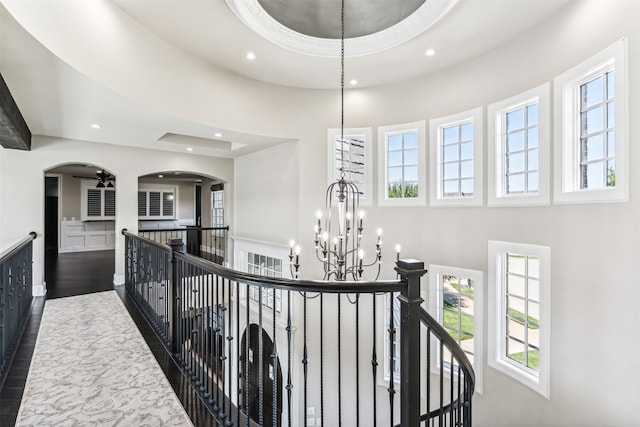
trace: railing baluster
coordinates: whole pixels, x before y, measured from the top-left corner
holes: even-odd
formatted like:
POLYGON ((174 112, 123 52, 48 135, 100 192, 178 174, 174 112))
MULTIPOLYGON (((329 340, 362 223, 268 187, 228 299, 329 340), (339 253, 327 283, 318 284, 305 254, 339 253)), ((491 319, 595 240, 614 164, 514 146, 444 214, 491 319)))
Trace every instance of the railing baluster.
MULTIPOLYGON (((401 425, 412 426, 420 424, 420 399, 426 399, 425 425, 451 425, 470 426, 474 376, 466 356, 444 329, 418 306, 419 294, 407 290, 407 278, 423 274, 424 270, 397 266, 402 280, 352 284, 348 282, 325 283, 257 276, 233 271, 183 253, 182 238, 174 251, 155 242, 125 232, 125 286, 132 298, 191 378, 191 384, 200 388, 203 396, 212 400, 217 412, 218 423, 230 427, 241 422, 243 416, 247 427, 251 426, 251 415, 261 425, 307 425, 313 415, 306 410, 319 404, 318 424, 342 426, 343 422, 377 427, 377 420, 388 417, 392 426, 397 412, 395 396, 399 398, 401 425), (330 312, 324 293, 336 293, 336 302, 330 302, 337 311, 337 381, 326 378, 328 366, 325 362, 325 311, 330 312), (371 393, 362 394, 360 381, 369 378, 360 372, 361 338, 360 325, 363 317, 372 319, 371 393), (287 377, 284 382, 278 375, 279 358, 278 322, 276 288, 286 290, 287 377), (390 372, 389 405, 377 405, 378 343, 387 343, 390 372), (292 310, 295 295, 298 291, 302 299, 302 348, 293 349, 294 314, 292 310), (388 333, 377 327, 378 308, 376 293, 389 298, 388 333), (294 408, 293 384, 296 380, 293 360, 302 351, 302 369, 300 373, 302 404, 294 408), (407 355, 419 355, 421 335, 413 330, 417 319, 426 325, 426 367, 407 355), (342 324, 353 317, 348 310, 343 313, 342 298, 343 293, 354 294, 355 330, 342 324), (317 306, 309 305, 313 300, 307 292, 319 293, 319 323, 310 321, 309 316, 317 306), (394 303, 396 292, 402 292, 400 329, 394 320, 394 303), (244 344, 242 340, 241 285, 246 290, 244 344), (337 395, 338 402, 327 406, 331 417, 325 417, 325 392, 337 395), (343 406, 343 395, 355 393, 355 408, 343 406), (401 387, 395 386, 393 378, 394 364, 401 369, 401 387), (355 356, 355 371, 343 370, 342 359, 349 361, 355 356), (369 400, 372 395, 372 413, 363 412, 362 399, 369 400), (273 302, 271 315, 264 319, 265 298, 273 302), (431 352, 439 355, 439 370, 432 370, 431 352), (321 359, 317 369, 312 369, 310 350, 321 359), (265 352, 268 333, 265 328, 271 332, 273 346, 271 353, 265 352), (360 305, 362 293, 371 294, 372 304, 360 305), (287 405, 287 421, 280 423, 281 407, 287 405), (426 382, 427 396, 420 396, 420 383, 415 379, 426 382), (319 353, 313 337, 317 332, 321 336, 319 353), (409 377, 410 387, 405 382, 407 367, 413 377, 409 377), (253 301, 251 286, 256 288, 257 301, 253 301), (257 320, 252 330, 251 320, 256 314, 257 320), (270 402, 265 393, 274 394, 270 402), (257 344, 252 355, 252 341, 257 344), (444 375, 450 373, 449 380, 445 382, 444 375), (424 375, 417 374, 421 369, 425 369, 424 375), (286 398, 280 393, 286 388, 286 398), (407 394, 407 388, 416 392, 407 394), (411 421, 405 422, 408 413, 411 421)), ((7 303, 18 310, 22 305, 13 300, 28 290, 26 284, 30 281, 27 263, 16 265, 9 273, 9 285, 0 283, 3 292, 8 287, 12 294, 7 303)), ((200 240, 203 245, 210 246, 210 238, 219 235, 215 233, 202 233, 200 240)), ((209 252, 209 257, 219 261, 220 256, 209 252)), ((166 236, 181 234, 173 231, 166 236)))
POLYGON ((341 334, 341 296, 339 293, 337 296, 337 329, 338 327, 337 335, 338 341, 337 345, 338 349, 338 426, 342 426, 342 377, 341 348, 342 337, 341 334))
POLYGON ((250 288, 248 284, 245 285, 246 297, 246 314, 245 337, 246 341, 245 346, 245 382, 244 397, 245 403, 246 423, 246 427, 250 427, 250 409, 249 398, 250 386, 249 388, 250 380, 250 348, 250 294, 250 288))
POLYGON ((272 397, 272 423, 273 427, 278 427, 278 413, 277 409, 278 405, 278 359, 277 346, 276 323, 276 289, 270 289, 273 295, 272 302, 273 300, 272 319, 272 327, 273 347, 271 357, 273 369, 272 397))
MULTIPOLYGON (((287 333, 287 347, 288 351, 287 362, 287 384, 286 388, 287 392, 287 400, 288 422, 288 427, 292 427, 292 391, 293 387, 292 380, 292 331, 291 308, 291 291, 287 291, 287 325, 286 329, 287 333)), ((324 419, 321 424, 324 425, 324 419)))
POLYGON ((355 356, 356 358, 356 380, 355 384, 356 388, 356 426, 360 426, 360 393, 359 370, 359 356, 360 358, 359 349, 359 295, 356 295, 356 332, 355 330, 356 336, 355 342, 356 348, 355 356))
POLYGON ((324 299, 324 295, 320 292, 320 326, 319 324, 320 332, 320 398, 321 405, 320 403, 321 424, 324 425, 324 372, 324 299))
POLYGON ((263 289, 259 287, 258 308, 258 354, 259 352, 258 361, 258 389, 259 417, 259 426, 263 427, 264 423, 264 371, 263 360, 264 362, 263 353, 263 301, 262 303, 263 295, 263 289))
POLYGON ((373 418, 373 422, 372 426, 375 427, 377 426, 377 369, 378 365, 377 356, 377 324, 376 320, 377 315, 376 304, 376 294, 372 292, 372 344, 373 342, 372 351, 372 358, 371 362, 372 368, 372 397, 373 395, 372 404, 373 412, 372 414, 373 418))

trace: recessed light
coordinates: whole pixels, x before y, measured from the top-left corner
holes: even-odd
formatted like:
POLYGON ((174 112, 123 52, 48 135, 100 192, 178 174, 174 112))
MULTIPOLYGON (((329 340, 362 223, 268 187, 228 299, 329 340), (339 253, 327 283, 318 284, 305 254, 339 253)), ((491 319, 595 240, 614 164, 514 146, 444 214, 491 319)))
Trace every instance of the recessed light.
POLYGON ((251 52, 249 52, 246 54, 246 58, 249 60, 255 60, 256 58, 256 57, 255 53, 251 52))
POLYGON ((436 51, 433 49, 431 48, 426 50, 425 55, 430 57, 435 55, 436 51))
POLYGON ((163 176, 164 175, 160 174, 159 173, 158 178, 163 178, 163 176))
POLYGON ((95 124, 91 124, 90 127, 94 129, 100 129, 103 127, 99 124, 93 123, 95 124))
POLYGON ((223 137, 222 136, 222 134, 218 132, 214 134, 214 137, 219 138, 223 137))
POLYGON ((187 147, 186 150, 189 151, 193 151, 193 148, 189 147, 187 147))
POLYGON ((358 82, 356 79, 352 79, 351 81, 350 79, 350 84, 355 86, 356 84, 357 86, 358 82))

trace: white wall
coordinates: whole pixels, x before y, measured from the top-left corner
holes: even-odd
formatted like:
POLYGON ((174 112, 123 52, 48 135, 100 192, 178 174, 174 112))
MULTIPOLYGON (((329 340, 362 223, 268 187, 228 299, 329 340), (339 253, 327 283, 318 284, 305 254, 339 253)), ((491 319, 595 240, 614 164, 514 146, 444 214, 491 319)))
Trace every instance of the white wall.
MULTIPOLYGON (((403 245, 403 255, 434 263, 487 271, 487 240, 501 240, 550 246, 552 255, 551 278, 551 396, 550 401, 485 365, 484 394, 474 396, 474 424, 478 426, 588 426, 640 424, 638 379, 634 369, 640 349, 638 266, 640 262, 640 194, 636 169, 630 168, 630 201, 625 203, 512 208, 371 208, 367 213, 368 231, 380 226, 385 230, 385 260, 392 258, 392 245, 397 241, 403 245)), ((281 244, 292 237, 302 243, 302 273, 316 273, 311 262, 314 211, 323 205, 326 186, 326 129, 339 125, 339 91, 299 91, 249 81, 201 66, 201 74, 210 80, 182 79, 180 86, 173 77, 159 100, 156 88, 163 76, 153 80, 119 78, 133 87, 121 87, 113 80, 109 86, 161 109, 208 124, 214 116, 221 126, 243 132, 287 136, 298 140, 235 160, 235 172, 232 161, 121 148, 38 137, 29 153, 0 149, 0 250, 32 231, 42 232, 43 170, 62 163, 92 163, 108 169, 117 176, 118 228, 137 228, 136 198, 137 176, 161 170, 190 170, 223 179, 227 197, 236 197, 228 205, 237 235, 281 244), (211 106, 211 98, 230 101, 211 106), (189 103, 184 102, 184 92, 193 96, 189 103)), ((640 139, 640 96, 640 1, 574 1, 538 27, 483 56, 446 71, 415 80, 377 88, 346 90, 346 127, 377 126, 435 118, 486 105, 545 83, 624 36, 629 36, 630 114, 630 142, 640 139)), ((93 67, 80 69, 88 75, 109 81, 112 71, 97 63, 93 67)), ((36 240, 35 277, 42 279, 42 240, 36 240)), ((630 144, 630 165, 640 165, 638 145, 630 144)), ((57 46, 73 64, 72 47, 62 42, 57 46)), ((390 261, 384 264, 387 276, 393 276, 390 261)), ((121 259, 122 238, 115 248, 121 259)), ((117 63, 118 51, 109 56, 117 63)), ((121 260, 115 272, 122 272, 121 260)))
MULTIPOLYGON (((485 287, 494 285, 486 281, 488 239, 544 245, 551 247, 551 396, 549 400, 485 365, 484 370, 484 394, 474 396, 474 426, 640 425, 638 379, 635 368, 640 347, 639 288, 637 281, 640 256, 640 190, 636 168, 630 168, 630 202, 621 203, 510 208, 486 208, 472 208, 373 208, 366 214, 370 232, 378 225, 385 229, 386 259, 392 258, 390 248, 397 241, 403 245, 403 255, 433 263, 485 271, 485 287)), ((573 2, 538 27, 485 55, 438 74, 398 84, 369 89, 348 89, 346 100, 346 127, 376 126, 435 118, 481 106, 485 112, 487 105, 545 83, 627 35, 629 42, 630 108, 630 165, 640 165, 640 151, 634 142, 640 138, 640 122, 632 118, 640 116, 640 2, 611 1, 573 2)), ((236 178, 243 181, 236 194, 238 228, 244 236, 283 243, 291 229, 278 219, 280 203, 287 207, 292 203, 286 189, 264 184, 264 179, 278 182, 290 160, 263 152, 251 159, 236 161, 236 178), (269 230, 261 226, 268 218, 269 230), (262 159, 270 164, 258 167, 262 159)), ((312 273, 312 229, 315 209, 323 205, 326 167, 325 128, 335 127, 335 115, 326 93, 308 93, 327 109, 309 111, 315 121, 298 134, 299 211, 297 240, 301 240, 303 273, 312 273)), ((318 407, 320 402, 312 400, 309 405, 318 407)), ((486 149, 484 163, 486 179, 486 149)))
POLYGON ((225 181, 233 179, 233 161, 228 159, 217 159, 187 154, 183 155, 159 151, 143 150, 112 145, 34 136, 31 151, 8 150, 0 148, 0 251, 25 237, 31 231, 36 231, 39 237, 34 242, 34 292, 43 292, 44 273, 43 264, 44 246, 42 236, 44 224, 44 171, 60 165, 79 163, 93 164, 111 171, 116 177, 116 258, 114 280, 122 284, 124 272, 124 238, 119 231, 125 228, 132 232, 137 232, 138 227, 137 204, 138 177, 160 171, 177 170, 215 177, 225 181))

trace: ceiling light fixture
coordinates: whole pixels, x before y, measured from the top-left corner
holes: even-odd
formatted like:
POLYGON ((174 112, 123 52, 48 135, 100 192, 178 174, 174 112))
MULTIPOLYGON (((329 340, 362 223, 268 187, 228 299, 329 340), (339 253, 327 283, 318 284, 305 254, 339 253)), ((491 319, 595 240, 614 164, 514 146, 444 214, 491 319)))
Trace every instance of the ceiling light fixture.
POLYGON ((219 138, 223 137, 222 136, 222 134, 218 132, 217 131, 214 135, 214 137, 219 138))
POLYGON ((352 79, 351 81, 350 79, 350 84, 354 86, 358 84, 358 81, 356 79, 352 79))
POLYGON ((158 178, 163 178, 163 176, 164 175, 160 174, 159 173, 158 178))
POLYGON ((91 124, 90 127, 94 129, 100 129, 103 127, 99 124, 95 123, 93 124, 91 124))
MULTIPOLYGON (((323 264, 324 280, 344 281, 349 280, 357 281, 361 280, 365 268, 377 266, 374 280, 378 279, 380 273, 382 254, 382 243, 381 239, 382 229, 378 229, 374 255, 371 262, 364 262, 365 253, 361 246, 364 228, 363 224, 365 213, 359 207, 360 192, 356 184, 345 178, 346 173, 351 174, 350 166, 346 171, 343 162, 340 168, 340 179, 329 185, 326 191, 324 212, 317 211, 317 222, 314 227, 315 236, 314 245, 316 257, 323 264), (333 211, 338 211, 336 216, 333 211)), ((334 141, 336 145, 349 147, 354 141, 350 138, 345 138, 344 133, 344 44, 345 25, 344 17, 345 5, 341 1, 341 119, 340 140, 334 141)), ((296 245, 295 241, 291 240, 289 257, 291 276, 298 279, 300 246, 296 245)))
POLYGON ((249 52, 246 54, 246 58, 251 61, 256 59, 256 57, 255 53, 251 52, 249 52))
POLYGON ((187 147, 186 150, 191 152, 192 150, 193 152, 193 148, 191 147, 187 147))
POLYGON ((426 50, 425 55, 429 57, 434 56, 436 52, 434 49, 431 48, 426 50))

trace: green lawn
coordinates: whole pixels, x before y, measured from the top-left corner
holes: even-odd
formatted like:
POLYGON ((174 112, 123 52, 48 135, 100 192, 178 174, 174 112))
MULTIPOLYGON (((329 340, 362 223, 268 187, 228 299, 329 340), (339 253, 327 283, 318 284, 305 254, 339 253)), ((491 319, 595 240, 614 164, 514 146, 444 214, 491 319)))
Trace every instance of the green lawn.
MULTIPOLYGON (((539 370, 539 351, 531 349, 528 353, 528 363, 529 367, 537 371, 539 370)), ((524 358, 525 360, 525 355, 525 352, 515 353, 508 357, 524 365, 525 363, 524 358)))
MULTIPOLYGON (((521 312, 510 307, 508 310, 509 317, 516 322, 524 326, 526 322, 524 321, 525 317, 524 313, 521 312)), ((539 329, 539 320, 531 316, 527 316, 528 324, 528 329, 539 329)))
POLYGON ((455 340, 459 342, 462 340, 468 339, 473 337, 474 325, 474 320, 472 316, 466 315, 461 315, 461 322, 462 338, 458 332, 458 317, 457 312, 448 310, 445 308, 443 315, 444 319, 443 324, 445 328, 455 340))

